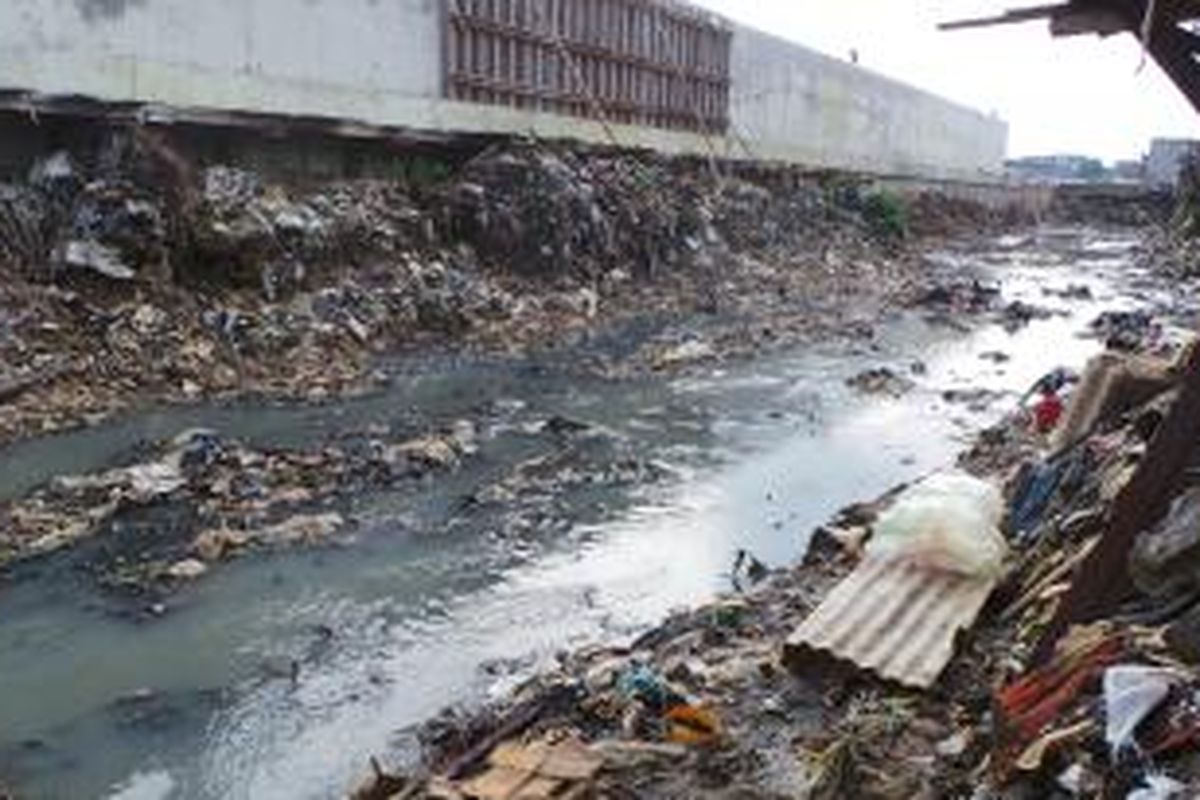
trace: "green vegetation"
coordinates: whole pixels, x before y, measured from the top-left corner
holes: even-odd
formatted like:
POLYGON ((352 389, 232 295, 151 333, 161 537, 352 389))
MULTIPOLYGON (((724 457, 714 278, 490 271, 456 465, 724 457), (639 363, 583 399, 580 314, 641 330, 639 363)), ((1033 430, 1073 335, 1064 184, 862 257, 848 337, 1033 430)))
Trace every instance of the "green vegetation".
POLYGON ((403 180, 413 186, 430 186, 439 184, 449 180, 453 171, 447 163, 439 159, 418 156, 407 160, 403 167, 403 180))
POLYGON ((891 240, 898 240, 906 237, 909 229, 908 210, 904 199, 896 193, 880 189, 869 194, 863 200, 862 211, 864 218, 875 234, 881 238, 891 240))

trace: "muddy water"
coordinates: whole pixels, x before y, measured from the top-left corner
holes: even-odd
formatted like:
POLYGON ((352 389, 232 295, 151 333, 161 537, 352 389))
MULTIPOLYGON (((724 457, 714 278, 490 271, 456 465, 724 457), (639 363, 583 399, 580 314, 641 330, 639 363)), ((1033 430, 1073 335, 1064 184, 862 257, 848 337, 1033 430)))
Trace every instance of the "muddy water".
POLYGON ((732 366, 700 368, 676 377, 619 382, 579 378, 568 356, 515 363, 440 362, 398 366, 391 389, 369 398, 321 408, 249 407, 168 410, 14 448, 0 455, 0 495, 17 495, 57 473, 95 469, 122 457, 139 443, 200 425, 263 444, 297 444, 417 413, 439 420, 477 418, 483 432, 481 452, 457 475, 411 489, 359 497, 351 510, 358 524, 354 543, 338 548, 257 556, 230 565, 169 602, 161 619, 129 612, 130 601, 101 594, 85 572, 89 547, 23 568, 0 591, 0 775, 30 797, 202 798, 297 798, 337 796, 361 771, 368 752, 400 760, 412 753, 411 727, 452 702, 471 703, 500 690, 574 643, 631 635, 677 606, 702 600, 729 586, 728 570, 739 547, 777 565, 799 557, 811 530, 839 508, 950 463, 972 432, 1011 408, 1018 394, 1053 366, 1081 364, 1099 345, 1077 335, 1099 310, 1142 304, 1128 292, 1130 239, 1061 230, 938 254, 936 264, 1002 280, 1007 300, 1020 299, 1063 312, 1011 333, 992 323, 966 332, 928 323, 916 312, 877 321, 874 340, 845 341, 732 366), (557 414, 595 426, 572 451, 588 463, 649 462, 657 479, 575 485, 532 524, 513 526, 504 508, 479 511, 462 500, 519 462, 563 447, 537 425, 557 414), (847 376, 882 364, 904 373, 918 360, 917 389, 900 398, 857 396, 844 385, 847 376), (943 399, 944 390, 982 388, 1003 394, 978 409, 943 399), (1088 285, 1095 299, 1066 301, 1042 292, 1072 284, 1088 285), (1010 356, 1003 364, 979 356, 995 350, 1010 356))

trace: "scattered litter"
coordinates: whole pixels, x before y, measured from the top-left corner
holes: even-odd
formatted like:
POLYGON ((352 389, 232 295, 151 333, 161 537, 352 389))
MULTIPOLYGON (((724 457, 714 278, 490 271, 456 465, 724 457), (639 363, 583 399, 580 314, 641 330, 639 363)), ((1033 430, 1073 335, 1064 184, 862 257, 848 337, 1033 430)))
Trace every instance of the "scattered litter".
POLYGON ((1179 679, 1177 674, 1169 670, 1154 667, 1120 665, 1107 668, 1103 677, 1106 724, 1105 738, 1114 758, 1136 745, 1134 734, 1143 721, 1166 699, 1172 687, 1179 679))
POLYGON ((997 527, 1003 515, 1003 500, 998 490, 990 483, 962 473, 942 473, 926 479, 900 496, 893 507, 884 513, 875 525, 875 534, 867 548, 867 556, 887 560, 905 560, 917 568, 946 571, 970 577, 995 577, 1002 571, 1008 548, 997 527))
POLYGON ((973 623, 996 584, 996 577, 977 577, 919 566, 905 560, 868 558, 851 575, 841 582, 786 641, 784 659, 792 670, 802 675, 822 652, 905 686, 926 689, 934 684, 953 655, 957 634, 973 623))
POLYGON ((719 719, 711 710, 689 704, 679 704, 668 709, 663 716, 668 723, 666 737, 667 741, 679 744, 698 746, 713 746, 721 739, 721 727, 719 719))
POLYGON ((166 572, 167 576, 174 579, 185 581, 195 580, 208 572, 209 566, 201 561, 194 559, 188 559, 179 562, 169 567, 166 572))
POLYGON ((136 276, 136 272, 121 261, 119 254, 112 248, 91 240, 74 240, 64 244, 61 261, 65 266, 80 269, 89 269, 105 277, 121 281, 133 280, 136 276))
MULTIPOLYGON (((13 404, 0 415, 0 441, 81 425, 143 402, 193 402, 242 394, 323 402, 373 387, 377 353, 442 341, 464 350, 516 352, 560 345, 586 330, 635 316, 691 318, 697 311, 714 316, 701 335, 694 325, 612 363, 604 357, 578 365, 604 375, 679 368, 802 341, 810 333, 862 329, 839 312, 848 288, 888 306, 908 296, 919 261, 872 236, 855 181, 835 192, 821 179, 778 167, 760 175, 714 174, 686 159, 515 142, 490 147, 457 167, 435 162, 432 174, 406 181, 360 180, 281 186, 241 167, 191 165, 154 130, 116 129, 101 145, 104 156, 58 153, 40 162, 23 185, 0 185, 0 258, 5 270, 0 301, 0 402, 13 404), (60 357, 64 368, 50 376, 36 360, 48 352, 60 357), (824 254, 806 269, 793 268, 795 253, 824 254), (29 321, 7 335, 9 316, 29 321)), ((973 231, 1001 221, 1001 215, 967 203, 914 198, 911 217, 955 221, 973 231)))
POLYGON ((1146 777, 1143 786, 1132 791, 1127 795, 1127 800, 1173 800, 1182 796, 1189 789, 1185 785, 1166 776, 1153 774, 1146 777))
POLYGON ((651 360, 652 368, 659 370, 670 369, 713 358, 716 354, 716 350, 711 343, 700 340, 691 340, 684 343, 664 348, 657 353, 651 360))
POLYGON ((911 391, 915 386, 914 382, 886 367, 880 367, 867 370, 847 379, 847 385, 864 394, 881 394, 893 397, 899 397, 911 391))
POLYGON ((463 796, 480 800, 548 800, 552 798, 579 798, 590 794, 591 784, 604 762, 603 758, 577 739, 569 737, 560 741, 546 740, 525 745, 509 742, 498 745, 488 758, 488 769, 480 775, 460 785, 463 796))
POLYGON ((1091 328, 1095 335, 1105 340, 1106 345, 1109 349, 1124 352, 1134 352, 1146 350, 1158 343, 1163 333, 1161 326, 1156 323, 1152 314, 1145 311, 1105 311, 1091 323, 1091 328))
POLYGON ((1020 538, 1034 531, 1042 520, 1044 512, 1051 501, 1070 465, 1066 458, 1055 461, 1046 461, 1024 464, 1015 479, 1010 506, 1009 529, 1020 538))
POLYGON ((1033 408, 1033 416, 1035 429, 1040 434, 1045 435, 1049 434, 1058 426, 1064 411, 1064 404, 1056 392, 1043 390, 1042 394, 1033 408))

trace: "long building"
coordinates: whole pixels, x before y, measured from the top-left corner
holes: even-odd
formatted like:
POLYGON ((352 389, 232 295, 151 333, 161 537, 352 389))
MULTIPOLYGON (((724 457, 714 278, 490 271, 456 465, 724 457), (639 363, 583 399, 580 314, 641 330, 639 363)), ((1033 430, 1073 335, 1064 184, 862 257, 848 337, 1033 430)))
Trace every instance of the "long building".
POLYGON ((99 0, 6 0, 0 7, 0 108, 34 122, 56 115, 101 116, 119 113, 161 124, 226 127, 305 125, 340 135, 392 137, 457 134, 524 134, 721 157, 783 160, 819 168, 848 169, 889 176, 985 182, 1002 176, 1008 129, 1002 121, 758 30, 733 24, 701 9, 668 0, 99 0))

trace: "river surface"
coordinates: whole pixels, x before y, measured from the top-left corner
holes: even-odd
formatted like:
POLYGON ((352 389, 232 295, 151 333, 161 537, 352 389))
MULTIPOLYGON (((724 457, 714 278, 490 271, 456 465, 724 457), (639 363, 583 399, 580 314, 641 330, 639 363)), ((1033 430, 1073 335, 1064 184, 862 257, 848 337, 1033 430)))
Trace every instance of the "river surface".
POLYGON ((800 557, 811 531, 840 508, 950 464, 976 431, 1011 409, 1034 380, 1056 366, 1080 367, 1101 345, 1079 335, 1099 311, 1153 303, 1131 269, 1132 238, 1059 229, 931 254, 934 265, 1002 282, 1005 303, 1018 298, 1057 312, 1011 333, 996 323, 971 322, 970 331, 930 323, 919 309, 873 322, 876 336, 769 354, 739 365, 701 366, 676 375, 622 380, 582 379, 564 355, 508 361, 439 360, 393 366, 392 388, 373 396, 325 406, 198 407, 142 413, 94 428, 20 444, 0 453, 0 497, 21 494, 56 474, 93 470, 116 461, 138 444, 202 425, 265 446, 319 441, 414 412, 449 421, 469 416, 482 420, 482 451, 457 473, 411 489, 374 493, 354 501, 357 535, 347 546, 251 556, 231 563, 172 599, 161 619, 124 612, 129 601, 104 594, 86 575, 87 547, 20 568, 0 589, 0 775, 28 798, 319 798, 339 796, 362 775, 370 753, 398 762, 414 755, 412 728, 448 705, 479 703, 570 646, 633 635, 679 606, 701 602, 730 587, 730 568, 740 547, 777 566, 800 557), (589 423, 596 441, 570 451, 591 462, 630 458, 653 465, 656 479, 570 488, 557 501, 570 512, 515 531, 500 511, 473 511, 462 501, 516 463, 562 447, 537 426, 556 416, 589 423), (844 381, 864 369, 886 365, 917 384, 902 397, 858 395, 844 381), (977 407, 944 399, 945 390, 984 388, 999 394, 977 407), (1072 284, 1089 286, 1093 298, 1068 300, 1046 293, 1072 284), (289 677, 291 662, 301 664, 298 682, 289 677))

